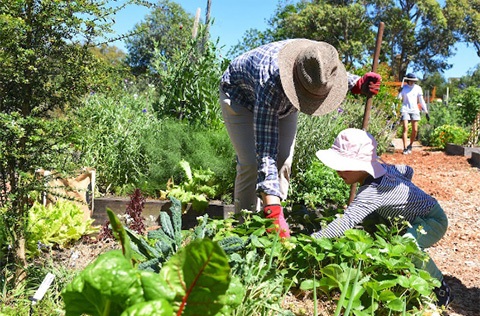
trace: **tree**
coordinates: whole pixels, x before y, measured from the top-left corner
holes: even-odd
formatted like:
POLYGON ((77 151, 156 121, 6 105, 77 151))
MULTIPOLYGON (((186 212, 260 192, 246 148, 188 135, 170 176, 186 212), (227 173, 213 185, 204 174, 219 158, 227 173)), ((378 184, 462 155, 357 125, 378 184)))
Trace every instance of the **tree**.
POLYGON ((384 47, 387 51, 386 57, 392 66, 395 75, 399 80, 405 76, 408 68, 426 73, 442 72, 450 67, 446 60, 452 55, 452 47, 459 40, 453 30, 449 28, 445 12, 437 1, 425 0, 402 0, 394 2, 383 1, 373 6, 372 21, 384 21, 386 26, 384 36, 384 47))
POLYGON ((449 28, 456 31, 455 32, 460 39, 466 43, 474 45, 477 51, 477 55, 480 56, 480 0, 446 0, 446 4, 444 10, 448 23, 449 28))
POLYGON ((192 29, 194 22, 194 17, 186 12, 181 6, 174 2, 167 0, 160 0, 159 3, 150 14, 146 16, 145 21, 135 26, 134 35, 130 37, 125 41, 128 52, 127 62, 132 68, 135 75, 147 73, 151 68, 151 61, 156 50, 159 50, 164 57, 168 58, 174 54, 178 50, 184 49, 192 36, 192 29))
POLYGON ((24 244, 24 232, 28 210, 36 197, 35 192, 41 192, 40 182, 35 176, 35 170, 39 168, 60 169, 65 170, 67 161, 71 161, 71 148, 69 141, 75 127, 62 119, 65 112, 80 105, 83 97, 98 78, 97 73, 98 59, 94 58, 89 48, 95 45, 95 40, 111 29, 113 19, 108 18, 117 11, 106 6, 106 1, 88 0, 67 1, 47 0, 0 0, 0 92, 0 123, 2 127, 0 135, 0 221, 9 240, 0 240, 0 247, 10 244, 14 250, 14 262, 21 264, 26 262, 24 244))
MULTIPOLYGON (((312 0, 279 6, 269 24, 269 29, 263 32, 255 32, 251 30, 243 40, 244 44, 257 44, 263 40, 276 40, 294 37, 308 38, 328 42, 337 48, 342 59, 348 65, 366 65, 370 63, 370 58, 373 54, 375 36, 380 22, 385 22, 380 61, 388 63, 396 80, 401 80, 410 68, 414 71, 429 73, 442 72, 450 67, 446 60, 453 54, 453 45, 461 39, 462 34, 470 34, 469 40, 473 38, 479 28, 472 29, 477 24, 472 22, 468 28, 461 25, 460 13, 467 4, 466 0, 457 5, 454 1, 447 2, 448 6, 442 8, 437 0, 400 0, 396 1, 380 0, 357 1, 353 0, 312 0), (454 8, 458 14, 448 12, 454 8)), ((469 19, 476 22, 475 10, 471 9, 469 19)))
POLYGON ((310 39, 327 42, 337 48, 343 61, 347 66, 351 66, 355 62, 363 65, 369 60, 364 57, 372 55, 375 38, 371 22, 366 14, 366 9, 362 4, 353 2, 349 3, 338 3, 338 1, 313 1, 309 3, 301 3, 297 5, 297 12, 293 11, 291 6, 280 12, 279 16, 282 19, 273 19, 281 30, 279 33, 284 38, 299 38, 306 37, 310 39))
POLYGON ((91 93, 95 93, 99 92, 108 95, 115 94, 125 91, 126 83, 134 82, 134 77, 131 73, 131 70, 126 61, 126 54, 115 46, 111 46, 106 43, 103 43, 98 46, 92 47, 89 50, 91 54, 95 57, 96 67, 96 75, 93 79, 89 88, 91 93))

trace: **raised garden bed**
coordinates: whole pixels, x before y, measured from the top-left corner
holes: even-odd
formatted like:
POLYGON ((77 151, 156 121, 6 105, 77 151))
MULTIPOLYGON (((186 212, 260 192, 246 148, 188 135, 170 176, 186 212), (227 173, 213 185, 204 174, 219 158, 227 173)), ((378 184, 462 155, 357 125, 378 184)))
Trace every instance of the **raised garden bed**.
POLYGON ((471 164, 476 167, 479 167, 480 169, 480 153, 478 152, 472 152, 471 157, 471 164))
POLYGON ((448 143, 445 148, 445 152, 449 155, 457 155, 464 156, 468 158, 472 158, 472 153, 476 153, 480 154, 480 148, 478 147, 471 147, 460 145, 448 143))
MULTIPOLYGON (((198 212, 192 209, 188 205, 182 217, 182 229, 188 229, 196 226, 198 223, 197 217, 202 216, 207 212, 210 218, 224 219, 230 217, 234 212, 234 205, 226 205, 218 201, 212 201, 204 212, 198 212)), ((111 197, 105 197, 103 198, 95 198, 94 209, 92 215, 92 219, 94 219, 94 225, 103 225, 108 219, 106 211, 107 208, 111 209, 116 215, 123 215, 130 200, 129 198, 111 197)), ((158 226, 160 211, 170 212, 171 202, 167 200, 151 200, 147 199, 144 205, 144 208, 142 214, 145 219, 145 225, 148 227, 158 226)))

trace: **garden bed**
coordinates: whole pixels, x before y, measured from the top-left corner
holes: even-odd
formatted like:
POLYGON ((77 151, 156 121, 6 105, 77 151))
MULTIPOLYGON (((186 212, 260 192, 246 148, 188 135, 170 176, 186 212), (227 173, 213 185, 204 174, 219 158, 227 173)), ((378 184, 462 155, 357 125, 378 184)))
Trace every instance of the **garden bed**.
MULTIPOLYGON (((446 280, 451 286, 455 295, 455 299, 445 313, 450 316, 480 316, 480 306, 477 301, 480 296, 480 220, 478 216, 480 209, 479 203, 480 197, 480 191, 477 186, 480 181, 480 170, 469 163, 469 159, 462 155, 448 155, 442 151, 433 151, 428 148, 414 146, 412 155, 402 155, 401 150, 385 154, 381 157, 385 162, 395 164, 408 164, 416 170, 412 181, 425 191, 435 197, 440 203, 449 217, 449 227, 445 236, 428 251, 444 274, 446 280)), ((66 266, 82 269, 102 253, 119 245, 115 242, 78 243, 72 251, 63 251, 57 260, 63 260, 66 266)), ((296 296, 288 294, 285 300, 283 306, 299 315, 314 315, 314 307, 311 295, 296 296)), ((318 303, 318 315, 332 315, 332 300, 323 296, 318 303)), ((150 212, 148 208, 152 207, 153 215, 158 216, 159 209, 166 210, 169 206, 163 201, 148 201, 145 206, 144 216, 150 212)), ((117 206, 110 204, 112 209, 120 214, 124 212, 129 199, 106 198, 105 202, 115 202, 117 206)), ((95 199, 95 205, 94 218, 100 222, 105 219, 104 215, 106 206, 102 206, 102 199, 95 199)), ((225 210, 232 206, 221 205, 221 209, 225 210)))
POLYGON ((472 153, 475 153, 480 154, 480 148, 478 147, 471 147, 460 145, 448 143, 445 148, 445 152, 449 155, 457 155, 464 156, 468 158, 472 158, 472 153))
MULTIPOLYGON (((205 211, 199 212, 192 209, 190 204, 187 206, 182 217, 182 229, 187 229, 195 227, 198 223, 197 217, 202 216, 208 212, 209 218, 222 219, 228 218, 232 214, 234 213, 234 206, 225 204, 220 201, 211 201, 205 211)), ((95 198, 94 210, 91 218, 94 219, 94 225, 102 225, 109 219, 106 212, 107 208, 111 209, 116 215, 123 215, 130 200, 130 198, 118 197, 104 197, 100 198, 95 198)), ((145 225, 148 227, 154 227, 159 225, 159 219, 160 211, 170 212, 171 202, 168 200, 159 200, 147 199, 145 202, 142 215, 145 219, 145 225)))

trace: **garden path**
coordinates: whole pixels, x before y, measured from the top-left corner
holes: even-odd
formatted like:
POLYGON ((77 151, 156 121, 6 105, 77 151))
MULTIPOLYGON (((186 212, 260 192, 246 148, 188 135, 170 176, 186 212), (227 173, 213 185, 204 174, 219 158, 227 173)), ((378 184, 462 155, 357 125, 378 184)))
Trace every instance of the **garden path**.
POLYGON ((467 158, 463 156, 451 156, 442 151, 434 151, 427 147, 414 147, 411 155, 403 155, 399 149, 392 153, 386 153, 381 157, 385 162, 393 164, 407 164, 414 168, 415 173, 412 181, 422 189, 436 198, 444 209, 449 219, 449 227, 444 238, 430 249, 429 253, 445 276, 445 280, 450 284, 456 297, 445 314, 452 316, 480 316, 480 174, 480 169, 472 166, 467 158))

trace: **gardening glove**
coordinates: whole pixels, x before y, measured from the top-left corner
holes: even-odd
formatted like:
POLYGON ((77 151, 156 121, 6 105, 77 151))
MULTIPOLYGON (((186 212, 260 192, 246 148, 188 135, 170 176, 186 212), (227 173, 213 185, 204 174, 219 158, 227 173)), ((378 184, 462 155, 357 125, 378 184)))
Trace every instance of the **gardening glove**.
POLYGON ((426 113, 426 117, 427 121, 430 121, 430 117, 428 113, 426 113))
POLYGON ((373 72, 369 72, 364 75, 364 76, 357 80, 357 81, 351 91, 354 94, 362 94, 368 97, 378 94, 380 88, 381 80, 381 76, 378 74, 373 72))
MULTIPOLYGON (((278 204, 275 204, 271 205, 266 205, 263 209, 265 217, 270 219, 274 219, 274 223, 276 227, 275 231, 279 231, 277 230, 280 229, 279 236, 282 238, 289 238, 290 236, 290 232, 289 227, 285 219, 283 211, 282 206, 278 204)), ((269 233, 273 230, 269 229, 268 231, 269 233)))

